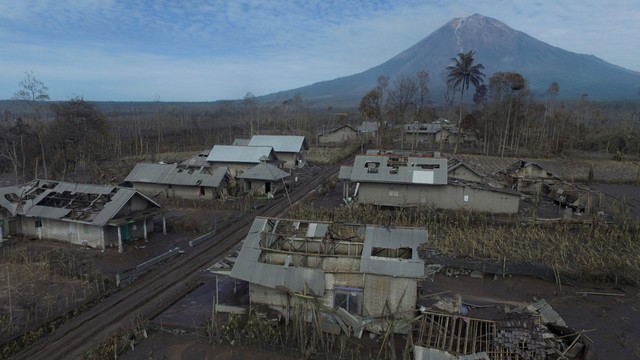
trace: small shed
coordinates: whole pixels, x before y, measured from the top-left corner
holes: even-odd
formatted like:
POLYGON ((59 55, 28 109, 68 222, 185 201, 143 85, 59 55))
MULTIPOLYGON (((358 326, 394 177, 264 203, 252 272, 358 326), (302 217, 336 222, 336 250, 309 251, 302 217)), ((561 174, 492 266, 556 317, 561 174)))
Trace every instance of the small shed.
POLYGON ((285 187, 284 181, 283 179, 290 176, 290 174, 276 167, 266 163, 261 163, 236 176, 240 179, 244 180, 244 190, 252 192, 257 195, 274 194, 285 187))
MULTIPOLYGON (((36 180, 22 185, 0 188, 0 208, 3 208, 3 213, 10 216, 9 221, 15 224, 9 229, 16 232, 11 235, 23 235, 29 237, 53 239, 98 248, 117 246, 122 252, 124 242, 137 238, 148 238, 148 234, 154 230, 154 217, 164 214, 162 207, 151 199, 135 189, 110 186, 81 184, 43 180, 36 180)), ((163 215, 163 232, 167 231, 163 215)))

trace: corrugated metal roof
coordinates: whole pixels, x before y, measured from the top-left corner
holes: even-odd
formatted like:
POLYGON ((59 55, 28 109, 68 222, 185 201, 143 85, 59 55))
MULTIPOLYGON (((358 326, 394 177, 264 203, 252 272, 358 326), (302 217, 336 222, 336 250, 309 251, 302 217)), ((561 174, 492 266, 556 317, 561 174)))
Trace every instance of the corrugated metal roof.
MULTIPOLYGON (((295 291, 302 291, 306 288, 311 290, 316 296, 322 296, 325 289, 325 272, 319 269, 300 266, 275 265, 261 262, 262 246, 268 247, 272 246, 268 238, 278 222, 288 221, 296 230, 303 221, 291 220, 262 218, 258 217, 254 221, 232 270, 230 276, 271 288, 283 287, 295 291)), ((417 248, 427 241, 427 231, 423 229, 403 228, 388 228, 372 226, 366 226, 363 236, 364 244, 360 262, 360 272, 365 273, 398 277, 424 277, 424 262, 419 258, 417 248), (376 256, 371 256, 375 248, 393 249, 406 248, 411 248, 411 259, 406 259, 376 256)), ((330 223, 322 222, 303 222, 308 225, 305 237, 324 237, 328 232, 330 223)), ((294 259, 302 254, 291 253, 295 264, 299 262, 294 259)))
POLYGON ((238 163, 260 163, 260 158, 264 156, 272 160, 278 159, 274 151, 271 146, 243 146, 221 145, 215 145, 212 149, 207 158, 207 162, 238 163))
POLYGON ((295 267, 287 268, 281 265, 268 264, 259 262, 259 258, 262 251, 260 249, 260 240, 264 231, 268 230, 268 224, 271 219, 258 217, 254 221, 244 242, 241 250, 229 276, 271 288, 286 288, 292 291, 301 292, 309 288, 315 295, 324 296, 325 282, 324 271, 308 268, 295 267))
POLYGON ((245 171, 241 174, 237 176, 237 178, 259 180, 277 181, 289 176, 290 174, 272 165, 265 163, 261 163, 245 171))
POLYGON ((235 138, 232 144, 234 146, 247 146, 249 145, 250 139, 247 139, 235 138))
POLYGON ((447 160, 443 158, 417 157, 406 157, 407 161, 405 166, 389 166, 389 160, 395 156, 386 156, 360 155, 355 158, 354 165, 351 172, 350 180, 354 182, 400 183, 409 184, 420 184, 443 185, 447 185, 447 160))
POLYGON ((353 168, 354 167, 346 166, 341 166, 338 176, 338 179, 343 180, 349 180, 351 179, 351 175, 353 168))
POLYGON ((209 154, 210 150, 206 150, 201 152, 187 160, 184 161, 180 164, 191 166, 206 166, 207 164, 207 158, 209 154))
POLYGON ((304 136, 271 135, 254 135, 251 139, 249 143, 250 146, 272 146, 275 152, 279 152, 296 153, 309 148, 304 136))
POLYGON ((218 188, 222 182, 228 175, 228 167, 222 167, 215 168, 209 167, 186 167, 181 165, 171 164, 147 164, 141 163, 136 165, 125 179, 125 181, 146 183, 191 186, 201 186, 218 188))
POLYGON ((365 230, 364 246, 361 259, 360 267, 360 271, 366 273, 372 273, 381 275, 409 277, 424 277, 424 263, 418 256, 418 247, 427 242, 428 234, 427 230, 423 229, 378 227, 368 225, 365 230), (411 255, 411 259, 405 259, 385 257, 380 257, 372 255, 375 248, 391 249, 408 248, 412 250, 411 255))
MULTIPOLYGON (((123 207, 132 197, 137 196, 145 200, 157 209, 161 209, 160 205, 136 190, 131 188, 97 185, 81 184, 44 180, 36 180, 20 186, 19 197, 10 203, 18 202, 14 215, 18 214, 29 217, 33 217, 62 220, 74 222, 89 223, 94 225, 103 226, 113 219, 123 207), (74 201, 87 201, 85 195, 105 196, 100 202, 100 206, 87 204, 87 207, 77 207, 74 201), (49 195, 57 197, 55 206, 47 205, 49 195), (68 216, 75 213, 78 218, 68 216)), ((0 193, 7 192, 8 188, 2 188, 0 193)))

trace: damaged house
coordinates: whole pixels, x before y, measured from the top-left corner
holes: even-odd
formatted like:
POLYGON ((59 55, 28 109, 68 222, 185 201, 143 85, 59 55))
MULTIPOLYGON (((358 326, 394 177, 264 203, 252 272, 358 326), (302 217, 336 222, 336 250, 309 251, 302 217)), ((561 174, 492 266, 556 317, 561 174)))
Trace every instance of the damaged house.
POLYGON ((136 189, 153 197, 160 195, 167 198, 200 199, 216 199, 225 197, 228 190, 230 176, 228 168, 223 166, 215 168, 209 166, 173 164, 154 164, 138 163, 124 180, 136 189))
POLYGON ((518 161, 504 168, 493 173, 494 177, 507 184, 513 189, 525 193, 532 193, 542 191, 543 185, 554 182, 559 179, 552 173, 546 170, 544 167, 537 163, 525 160, 518 160, 518 161))
POLYGON ((415 228, 391 228, 367 225, 351 225, 334 223, 258 217, 254 221, 231 272, 231 277, 249 282, 251 306, 261 305, 277 310, 288 320, 304 301, 312 300, 322 314, 322 327, 324 331, 339 334, 352 332, 357 336, 361 335, 363 329, 373 330, 383 328, 386 323, 381 318, 390 316, 407 326, 395 325, 398 332, 408 332, 415 312, 417 297, 417 284, 424 276, 424 262, 418 257, 418 248, 427 242, 427 230, 415 228))
POLYGON ((154 218, 159 215, 163 215, 163 232, 166 232, 166 226, 161 206, 135 189, 109 186, 79 184, 57 181, 35 180, 25 184, 0 188, 0 212, 4 221, 9 224, 9 235, 21 235, 41 239, 45 238, 98 248, 117 246, 122 252, 123 242, 138 238, 148 238, 148 234, 154 231, 154 218))
POLYGON ((342 166, 339 175, 339 180, 345 180, 343 193, 346 200, 367 204, 404 207, 409 206, 422 206, 434 209, 457 210, 468 210, 481 212, 514 214, 519 211, 520 192, 494 187, 486 183, 473 181, 480 175, 468 171, 464 173, 459 171, 457 177, 449 177, 449 161, 435 153, 431 156, 414 156, 395 153, 385 153, 380 155, 366 155, 356 156, 353 167, 342 166), (353 191, 350 184, 355 184, 353 191))

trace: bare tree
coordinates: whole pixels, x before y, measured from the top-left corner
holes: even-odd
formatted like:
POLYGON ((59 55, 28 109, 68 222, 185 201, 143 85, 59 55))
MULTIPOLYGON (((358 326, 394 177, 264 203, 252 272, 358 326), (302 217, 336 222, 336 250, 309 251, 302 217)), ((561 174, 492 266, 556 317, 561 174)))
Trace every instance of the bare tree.
MULTIPOLYGON (((14 95, 13 99, 27 102, 34 112, 34 129, 39 141, 42 159, 42 163, 44 172, 44 177, 48 179, 47 160, 44 142, 44 125, 39 123, 42 109, 45 107, 50 99, 48 89, 43 82, 34 76, 33 71, 25 72, 25 78, 18 83, 20 88, 14 95)), ((36 169, 34 176, 38 177, 37 164, 36 169)))

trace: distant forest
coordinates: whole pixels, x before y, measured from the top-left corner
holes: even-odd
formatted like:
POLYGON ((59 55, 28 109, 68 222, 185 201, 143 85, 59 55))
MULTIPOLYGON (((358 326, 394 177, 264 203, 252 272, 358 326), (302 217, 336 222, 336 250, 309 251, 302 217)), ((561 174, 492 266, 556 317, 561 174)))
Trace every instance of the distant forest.
POLYGON ((356 127, 364 120, 381 122, 381 130, 372 146, 387 148, 402 148, 402 125, 414 122, 431 122, 446 118, 465 132, 474 132, 480 140, 461 144, 457 151, 498 156, 542 157, 563 156, 580 151, 595 152, 607 158, 635 160, 640 159, 640 101, 600 102, 589 100, 588 93, 574 100, 559 100, 560 84, 552 83, 544 97, 535 97, 527 91, 526 79, 515 73, 497 73, 475 89, 471 88, 464 99, 454 85, 450 87, 444 104, 434 104, 429 101, 428 73, 422 72, 415 75, 396 78, 380 77, 377 86, 363 96, 358 107, 346 108, 319 107, 305 101, 303 95, 266 103, 249 93, 241 100, 204 103, 134 102, 91 102, 78 98, 62 102, 49 101, 48 88, 29 73, 17 89, 14 100, 0 101, 0 172, 13 175, 16 181, 26 181, 35 178, 67 179, 80 173, 90 177, 100 171, 102 165, 144 155, 158 161, 163 160, 163 154, 174 152, 196 152, 209 149, 215 144, 231 144, 235 138, 247 138, 254 134, 293 134, 306 136, 311 146, 316 146, 318 135, 346 124, 356 127))

